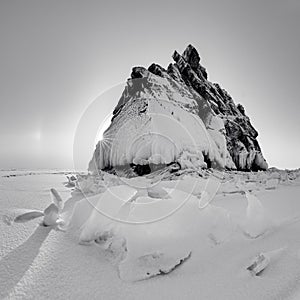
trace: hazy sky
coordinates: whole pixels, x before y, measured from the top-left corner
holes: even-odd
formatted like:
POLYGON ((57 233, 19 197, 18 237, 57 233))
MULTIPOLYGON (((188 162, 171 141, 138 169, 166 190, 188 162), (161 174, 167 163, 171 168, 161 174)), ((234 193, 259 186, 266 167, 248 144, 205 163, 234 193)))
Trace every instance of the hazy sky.
MULTIPOLYGON (((84 111, 97 96, 112 86, 124 82, 130 75, 132 66, 140 65, 147 66, 153 62, 167 66, 175 49, 182 52, 187 44, 191 43, 199 50, 203 65, 207 68, 210 80, 221 84, 232 96, 236 103, 242 103, 254 126, 259 131, 259 141, 269 165, 284 168, 300 167, 299 111, 300 107, 299 73, 300 67, 300 0, 218 1, 100 1, 28 0, 24 1, 0 0, 0 168, 20 167, 25 168, 61 168, 72 167, 73 140, 77 125, 84 111)), ((99 125, 104 115, 114 107, 118 101, 118 96, 99 109, 99 125)), ((83 149, 89 146, 92 153, 93 145, 82 145, 83 149)))

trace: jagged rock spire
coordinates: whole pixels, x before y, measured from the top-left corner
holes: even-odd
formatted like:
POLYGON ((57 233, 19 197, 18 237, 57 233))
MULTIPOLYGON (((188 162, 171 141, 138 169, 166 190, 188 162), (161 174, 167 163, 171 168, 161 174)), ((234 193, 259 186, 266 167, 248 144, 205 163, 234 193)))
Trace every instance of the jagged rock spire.
MULTIPOLYGON (((218 84, 210 82, 205 68, 200 64, 201 58, 196 49, 190 43, 181 55, 176 50, 173 55, 174 63, 169 64, 167 70, 155 63, 151 64, 148 69, 141 67, 134 67, 125 89, 115 109, 112 124, 106 132, 111 136, 115 136, 115 128, 122 128, 122 135, 134 136, 129 131, 136 131, 137 137, 140 133, 141 128, 147 128, 150 119, 145 117, 157 103, 161 114, 166 114, 164 101, 168 101, 169 111, 173 107, 170 117, 180 119, 179 115, 187 112, 200 118, 213 142, 214 153, 219 152, 217 156, 207 153, 202 148, 205 163, 199 165, 210 167, 220 163, 218 155, 224 158, 224 165, 227 169, 248 170, 266 170, 268 166, 262 154, 257 138, 258 133, 251 123, 242 105, 236 105, 229 93, 218 84), (122 125, 130 119, 131 124, 136 124, 131 128, 127 128, 122 125), (220 143, 224 138, 226 151, 224 152, 220 143), (177 116, 173 112, 178 109, 177 116)), ((121 148, 120 153, 111 153, 113 147, 105 145, 105 149, 98 143, 93 159, 96 167, 100 169, 126 163, 135 163, 140 160, 134 158, 135 153, 131 153, 124 161, 117 156, 122 154, 122 146, 119 141, 117 146, 121 148), (112 156, 114 161, 109 161, 112 156)), ((146 165, 150 157, 144 157, 141 161, 146 165)), ((178 153, 173 157, 177 161, 182 154, 178 153)), ((184 123, 191 132, 195 129, 184 123)), ((153 147, 153 141, 149 139, 149 147, 153 147)), ((147 154, 152 155, 150 150, 144 149, 147 154)), ((201 149, 201 141, 199 141, 201 149)), ((170 152, 174 151, 170 148, 170 152)))

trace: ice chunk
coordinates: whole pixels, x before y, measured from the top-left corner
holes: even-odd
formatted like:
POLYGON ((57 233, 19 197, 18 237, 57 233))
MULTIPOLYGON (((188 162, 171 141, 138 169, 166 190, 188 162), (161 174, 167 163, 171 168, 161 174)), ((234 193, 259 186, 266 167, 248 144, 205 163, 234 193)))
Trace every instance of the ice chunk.
POLYGON ((200 209, 202 209, 209 205, 209 204, 212 199, 212 198, 208 193, 207 191, 202 191, 200 195, 199 203, 198 204, 200 209))
POLYGON ((26 222, 39 217, 44 216, 44 212, 40 211, 29 211, 31 212, 27 212, 23 214, 17 216, 14 220, 14 222, 19 223, 21 223, 26 222))
POLYGON ((154 198, 162 198, 160 199, 168 198, 169 196, 168 192, 165 189, 158 185, 151 187, 147 189, 148 195, 149 197, 154 198))
POLYGON ((211 222, 211 227, 209 228, 209 232, 208 236, 212 242, 216 245, 218 245, 224 242, 229 239, 229 238, 232 234, 235 228, 235 225, 232 220, 229 211, 223 208, 214 206, 210 206, 210 213, 209 211, 211 222))
POLYGON ((268 267, 271 262, 273 262, 278 259, 283 252, 287 249, 287 247, 283 247, 278 249, 258 254, 252 261, 248 267, 247 268, 251 273, 253 275, 257 276, 261 275, 264 270, 268 267))
POLYGON ((52 188, 51 188, 50 192, 51 190, 51 192, 54 204, 58 207, 58 208, 60 212, 63 208, 63 201, 56 189, 52 188))
POLYGON ((75 187, 77 179, 75 175, 68 175, 66 176, 68 180, 68 186, 71 187, 75 187))
POLYGON ((249 267, 247 267, 247 271, 248 269, 251 273, 252 274, 257 276, 261 274, 264 269, 268 266, 270 262, 270 258, 265 254, 261 253, 262 254, 257 255, 254 259, 249 267))
POLYGON ((128 186, 123 185, 121 186, 116 186, 108 188, 107 191, 100 195, 96 195, 90 198, 92 205, 92 211, 90 216, 84 225, 80 236, 80 240, 84 242, 88 242, 93 240, 103 231, 104 227, 108 224, 113 220, 119 220, 120 215, 119 214, 120 210, 124 204, 134 196, 136 192, 136 190, 128 186))
POLYGON ((69 223, 69 227, 72 228, 76 229, 83 228, 83 226, 87 221, 91 215, 94 209, 98 202, 100 195, 95 195, 97 196, 86 197, 79 201, 74 205, 73 211, 71 215, 69 223))
POLYGON ((59 210, 57 206, 53 203, 52 203, 44 210, 44 214, 43 225, 48 226, 58 225, 57 224, 57 223, 59 216, 58 214, 59 210))
POLYGON ((265 233, 271 226, 270 220, 268 220, 265 214, 264 208, 259 199, 254 195, 247 192, 245 193, 248 203, 246 214, 246 219, 244 225, 244 232, 249 236, 253 238, 255 238, 265 233))
POLYGON ((121 181, 131 187, 138 189, 144 189, 150 187, 152 182, 151 180, 145 177, 139 177, 127 178, 123 177, 122 176, 121 181))
POLYGON ((195 202, 199 199, 189 193, 184 192, 176 189, 165 188, 170 198, 161 199, 157 198, 156 199, 148 197, 140 197, 136 203, 132 207, 132 209, 128 219, 128 221, 135 223, 147 223, 157 221, 166 218, 170 216, 182 207, 187 201, 193 201, 195 202))
POLYGON ((134 260, 126 260, 119 265, 119 274, 121 278, 126 281, 134 281, 146 279, 159 275, 169 274, 172 271, 187 260, 191 256, 191 252, 183 253, 181 257, 171 256, 166 255, 163 253, 158 251, 148 254, 146 254, 134 260))
POLYGON ((50 189, 53 200, 54 203, 50 204, 44 211, 45 212, 39 211, 33 211, 27 212, 18 216, 14 219, 14 222, 18 223, 22 222, 26 222, 39 217, 44 216, 43 223, 45 226, 49 226, 56 225, 59 218, 59 212, 62 210, 63 206, 63 201, 59 194, 58 193, 54 188, 50 189))
POLYGON ((279 181, 279 179, 275 178, 270 178, 272 179, 268 179, 266 183, 266 189, 270 190, 272 189, 276 189, 278 185, 279 181))
POLYGON ((202 192, 205 191, 213 198, 217 192, 219 188, 220 184, 220 180, 216 178, 211 177, 207 179, 198 177, 194 177, 189 175, 185 175, 184 177, 179 180, 168 181, 164 181, 158 184, 162 187, 179 190, 192 195, 200 197, 202 192))

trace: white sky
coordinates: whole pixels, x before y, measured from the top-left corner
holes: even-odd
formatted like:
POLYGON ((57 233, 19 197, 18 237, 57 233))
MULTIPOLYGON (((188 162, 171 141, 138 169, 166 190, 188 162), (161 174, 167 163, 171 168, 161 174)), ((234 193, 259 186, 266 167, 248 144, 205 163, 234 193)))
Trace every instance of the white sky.
MULTIPOLYGON (((214 1, 89 1, 1 0, 0 6, 0 168, 62 168, 73 167, 73 145, 76 128, 86 108, 104 91, 111 87, 126 81, 130 74, 132 66, 141 65, 148 67, 153 61, 167 67, 175 48, 181 53, 189 42, 199 50, 203 65, 207 68, 210 80, 220 83, 232 96, 236 103, 242 103, 254 126, 259 131, 259 141, 269 165, 284 168, 300 167, 299 111, 300 105, 299 93, 300 47, 299 31, 300 25, 300 2, 296 0, 280 1, 262 0, 214 1)), ((120 99, 116 96, 99 108, 99 125, 120 99)), ((82 145, 83 152, 92 151, 93 145, 82 145)))

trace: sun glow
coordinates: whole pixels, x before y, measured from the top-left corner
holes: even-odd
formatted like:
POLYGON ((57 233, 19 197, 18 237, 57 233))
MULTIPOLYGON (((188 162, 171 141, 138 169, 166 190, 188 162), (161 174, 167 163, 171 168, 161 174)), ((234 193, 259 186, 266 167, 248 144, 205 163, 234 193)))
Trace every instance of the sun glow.
POLYGON ((41 141, 42 135, 40 130, 38 130, 32 134, 33 139, 39 142, 41 141))
POLYGON ((109 126, 111 122, 112 114, 108 114, 110 115, 107 115, 100 125, 95 139, 95 143, 98 143, 98 141, 103 140, 103 135, 105 131, 109 126))

